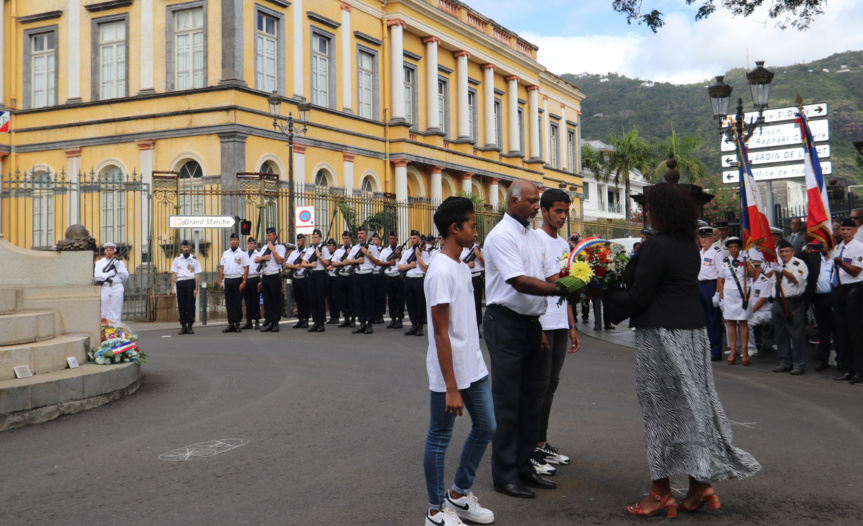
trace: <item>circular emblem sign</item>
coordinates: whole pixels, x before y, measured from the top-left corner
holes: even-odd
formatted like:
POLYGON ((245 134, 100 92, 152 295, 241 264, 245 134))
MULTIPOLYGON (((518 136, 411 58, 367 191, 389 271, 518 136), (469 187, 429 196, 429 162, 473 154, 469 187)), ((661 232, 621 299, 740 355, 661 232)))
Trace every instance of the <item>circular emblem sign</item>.
POLYGON ((311 218, 311 214, 307 211, 302 211, 299 216, 300 221, 303 222, 308 222, 311 218))

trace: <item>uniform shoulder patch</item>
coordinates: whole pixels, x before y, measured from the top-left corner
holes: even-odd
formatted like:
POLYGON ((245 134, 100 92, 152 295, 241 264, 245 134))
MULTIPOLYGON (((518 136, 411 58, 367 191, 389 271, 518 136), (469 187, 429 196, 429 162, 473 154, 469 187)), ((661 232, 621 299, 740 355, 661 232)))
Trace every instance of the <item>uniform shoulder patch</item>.
POLYGON ((800 262, 799 261, 795 261, 792 263, 796 266, 799 266, 800 264, 800 262))

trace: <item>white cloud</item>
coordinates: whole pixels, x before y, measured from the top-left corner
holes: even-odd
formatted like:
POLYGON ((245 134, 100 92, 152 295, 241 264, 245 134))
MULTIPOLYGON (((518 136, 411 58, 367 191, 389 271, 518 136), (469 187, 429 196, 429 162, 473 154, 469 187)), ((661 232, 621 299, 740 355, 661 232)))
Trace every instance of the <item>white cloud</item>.
POLYGON ((755 60, 766 60, 768 68, 815 60, 842 51, 863 49, 863 34, 858 27, 863 17, 863 2, 852 0, 833 0, 825 8, 825 14, 818 17, 810 30, 801 32, 794 29, 780 30, 760 12, 748 18, 734 17, 721 9, 705 21, 696 22, 683 13, 668 13, 665 26, 655 35, 636 31, 620 36, 603 35, 559 36, 525 33, 521 36, 539 46, 539 62, 555 73, 592 73, 603 74, 611 71, 637 78, 678 83, 692 83, 705 80, 734 67, 753 68, 755 60))

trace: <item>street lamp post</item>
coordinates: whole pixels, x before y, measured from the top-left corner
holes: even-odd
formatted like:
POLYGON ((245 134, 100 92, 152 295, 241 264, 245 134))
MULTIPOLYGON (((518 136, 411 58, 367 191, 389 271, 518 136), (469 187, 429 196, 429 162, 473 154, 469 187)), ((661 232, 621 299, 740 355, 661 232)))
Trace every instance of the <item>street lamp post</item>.
MULTIPOLYGON (((754 107, 758 112, 757 119, 746 124, 742 98, 738 98, 736 112, 733 118, 728 123, 728 108, 733 88, 724 83, 724 76, 716 76, 716 83, 707 88, 713 109, 714 119, 719 121, 719 134, 725 137, 725 141, 734 142, 739 136, 746 143, 758 129, 765 123, 763 112, 768 107, 769 89, 774 73, 763 67, 765 61, 756 61, 756 68, 746 75, 749 85, 754 107)), ((773 222, 773 203, 772 182, 767 180, 767 208, 771 210, 767 217, 773 222)))
POLYGON ((295 212, 295 189, 293 163, 293 153, 294 139, 295 135, 305 135, 307 131, 306 125, 309 121, 310 103, 304 102, 298 104, 298 110, 300 117, 298 121, 294 120, 290 112, 284 125, 279 123, 281 102, 282 98, 275 90, 268 98, 270 112, 273 117, 273 125, 274 129, 287 136, 289 149, 288 177, 289 179, 289 214, 288 239, 291 243, 296 237, 294 218, 295 212))

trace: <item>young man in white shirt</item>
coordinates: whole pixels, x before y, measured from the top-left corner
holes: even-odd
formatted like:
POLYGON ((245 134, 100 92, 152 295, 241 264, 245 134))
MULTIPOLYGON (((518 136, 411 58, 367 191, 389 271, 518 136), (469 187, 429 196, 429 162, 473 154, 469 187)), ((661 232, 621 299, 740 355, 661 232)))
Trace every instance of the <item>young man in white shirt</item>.
MULTIPOLYGON (((560 304, 558 297, 547 297, 547 311, 539 319, 543 329, 539 384, 540 388, 539 407, 539 417, 537 425, 537 442, 534 456, 531 460, 539 475, 551 475, 557 470, 551 465, 569 464, 570 458, 561 454, 547 442, 548 424, 555 391, 559 383, 560 373, 567 353, 576 353, 580 347, 580 341, 577 333, 574 314, 568 300, 560 304)), ((559 189, 548 189, 541 195, 540 208, 543 220, 540 236, 544 242, 547 257, 559 265, 566 266, 570 249, 568 242, 559 235, 559 230, 566 225, 571 199, 567 193, 559 189)))
POLYGON ((494 521, 494 514, 480 505, 471 490, 480 461, 496 430, 496 424, 488 372, 480 348, 478 330, 474 316, 474 304, 470 268, 459 259, 463 248, 473 244, 476 221, 471 200, 460 197, 450 197, 442 203, 434 215, 435 225, 446 240, 438 257, 429 265, 423 285, 427 304, 427 317, 430 322, 427 368, 431 400, 430 421, 424 456, 424 470, 430 506, 425 519, 425 526, 449 526, 462 525, 460 518, 487 525, 494 521), (461 416, 465 408, 470 415, 473 426, 465 444, 452 488, 446 492, 444 484, 445 457, 457 416, 461 416))

